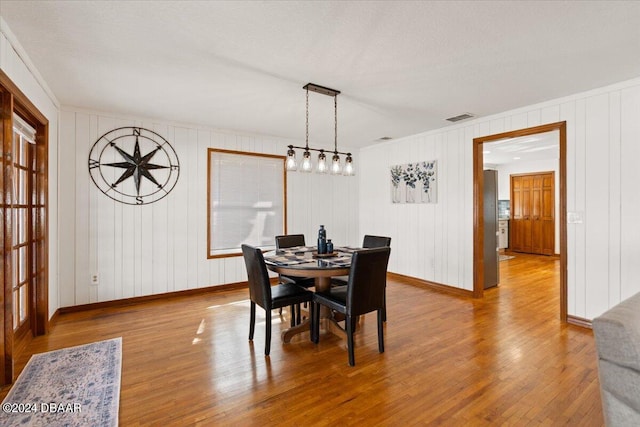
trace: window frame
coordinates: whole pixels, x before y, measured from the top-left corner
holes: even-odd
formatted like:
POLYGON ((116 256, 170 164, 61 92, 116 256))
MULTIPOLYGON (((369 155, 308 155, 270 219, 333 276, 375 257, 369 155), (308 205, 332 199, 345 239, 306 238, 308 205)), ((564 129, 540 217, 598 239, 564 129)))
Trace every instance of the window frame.
MULTIPOLYGON (((212 175, 213 169, 212 162, 213 154, 217 153, 222 154, 228 154, 242 156, 249 156, 281 160, 282 165, 281 174, 283 187, 282 202, 282 234, 286 234, 287 230, 287 177, 285 164, 286 160, 286 156, 262 153, 214 148, 208 148, 207 151, 207 259, 213 259, 242 256, 242 252, 240 247, 232 249, 231 252, 217 253, 212 247, 212 220, 213 216, 212 199, 212 175)), ((275 245, 275 235, 274 237, 274 247, 275 245)))

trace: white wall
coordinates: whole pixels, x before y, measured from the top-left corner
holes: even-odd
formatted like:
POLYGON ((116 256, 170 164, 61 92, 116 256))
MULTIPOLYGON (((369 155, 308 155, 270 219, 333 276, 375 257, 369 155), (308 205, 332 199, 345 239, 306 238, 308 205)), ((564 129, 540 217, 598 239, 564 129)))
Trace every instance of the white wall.
MULTIPOLYGON (((120 117, 110 114, 63 108, 61 114, 60 196, 65 202, 60 214, 64 222, 71 225, 60 238, 67 250, 61 256, 61 307, 176 291, 246 281, 246 271, 242 257, 207 259, 207 148, 216 148, 283 155, 291 141, 261 136, 244 135, 142 118, 120 117), (168 196, 152 204, 140 206, 125 205, 114 201, 100 192, 91 181, 88 170, 89 150, 98 137, 110 130, 122 126, 138 126, 158 132, 172 144, 178 155, 181 168, 178 183, 168 196), (97 272, 100 280, 97 286, 90 284, 90 276, 97 272)), ((358 179, 353 177, 309 174, 290 172, 287 177, 288 233, 305 233, 308 243, 314 242, 319 224, 325 224, 329 236, 339 244, 354 244, 359 240, 357 225, 358 197, 358 179)))
POLYGON ((559 220, 560 206, 560 186, 559 159, 551 159, 549 160, 521 161, 515 161, 505 164, 497 165, 494 169, 498 170, 498 191, 500 200, 510 200, 510 175, 528 173, 553 171, 555 179, 554 209, 555 215, 555 254, 560 254, 560 224, 559 220))
POLYGON ((50 318, 59 307, 58 255, 60 250, 58 243, 58 170, 57 166, 58 150, 58 101, 52 96, 50 91, 33 66, 23 49, 2 18, 0 16, 0 68, 49 121, 48 150, 49 161, 48 178, 48 221, 49 239, 48 258, 49 316, 50 318))
POLYGON ((471 145, 463 145, 465 134, 463 130, 443 131, 419 135, 373 146, 361 150, 360 197, 360 233, 392 236, 392 251, 389 263, 389 271, 470 290, 473 282, 472 261, 472 241, 466 237, 473 235, 472 220, 472 186, 466 184, 472 180, 471 145), (438 160, 437 204, 391 204, 389 166, 418 161, 429 161, 438 160))
POLYGON ((360 212, 361 232, 386 234, 393 238, 390 271, 469 290, 473 289, 473 213, 472 138, 561 121, 567 121, 567 210, 583 215, 583 222, 568 224, 568 314, 590 320, 622 300, 640 291, 640 192, 636 189, 640 178, 640 78, 607 87, 519 109, 362 149, 360 181, 360 212), (439 171, 438 203, 434 205, 391 204, 389 193, 389 169, 391 165, 437 158, 439 171))

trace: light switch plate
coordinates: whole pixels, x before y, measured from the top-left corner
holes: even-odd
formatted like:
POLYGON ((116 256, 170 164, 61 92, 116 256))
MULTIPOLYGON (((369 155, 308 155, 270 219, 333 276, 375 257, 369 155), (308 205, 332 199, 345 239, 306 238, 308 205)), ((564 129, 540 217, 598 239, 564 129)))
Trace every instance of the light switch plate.
POLYGON ((568 212, 567 215, 567 223, 570 224, 582 224, 584 221, 584 213, 582 212, 568 212))

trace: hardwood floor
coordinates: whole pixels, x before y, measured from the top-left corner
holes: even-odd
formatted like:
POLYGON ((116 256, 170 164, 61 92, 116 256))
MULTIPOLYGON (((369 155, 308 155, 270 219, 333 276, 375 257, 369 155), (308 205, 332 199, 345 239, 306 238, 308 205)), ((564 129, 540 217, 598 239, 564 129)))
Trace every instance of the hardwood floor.
MULTIPOLYGON (((246 290, 229 291, 62 315, 47 336, 34 338, 16 364, 20 371, 31 354, 118 336, 123 336, 123 360, 120 417, 120 426, 253 425, 382 425, 389 426, 420 425, 559 425, 592 426, 603 424, 594 342, 591 330, 559 322, 559 261, 548 257, 517 254, 515 258, 501 263, 501 286, 486 291, 483 301, 454 296, 396 280, 387 282, 388 321, 385 327, 385 353, 378 354, 375 313, 367 315, 355 339, 356 367, 348 367, 346 340, 324 334, 317 346, 301 335, 288 344, 281 344, 278 331, 288 326, 288 311, 280 318, 274 310, 274 331, 270 358, 264 358, 264 314, 259 308, 254 343, 248 342, 249 308, 246 290)), ((0 397, 9 391, 5 386, 0 397)))

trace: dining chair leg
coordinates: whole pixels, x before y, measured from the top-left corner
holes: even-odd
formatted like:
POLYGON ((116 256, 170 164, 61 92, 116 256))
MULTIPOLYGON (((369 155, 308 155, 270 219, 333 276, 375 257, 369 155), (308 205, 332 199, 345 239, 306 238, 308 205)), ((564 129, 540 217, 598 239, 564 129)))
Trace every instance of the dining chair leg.
POLYGON ((256 304, 253 302, 251 302, 250 307, 250 320, 249 341, 253 340, 254 333, 255 327, 256 307, 256 304))
POLYGON ((316 342, 315 337, 315 314, 314 305, 315 304, 311 303, 310 308, 310 338, 311 342, 315 343, 316 342))
POLYGON ((354 343, 354 333, 353 329, 354 323, 351 315, 347 315, 345 325, 346 323, 348 346, 348 350, 349 366, 355 366, 354 343))
POLYGON ((378 336, 379 353, 383 353, 384 351, 384 344, 383 325, 384 309, 377 311, 378 336))
POLYGON ((296 324, 300 324, 301 322, 301 304, 297 304, 296 317, 296 324))
POLYGON ((314 341, 315 331, 316 333, 315 326, 315 311, 316 311, 313 303, 309 303, 310 317, 310 339, 313 343, 317 341, 314 341))
POLYGON ((265 356, 269 356, 270 352, 271 336, 271 325, 272 321, 271 316, 271 310, 265 310, 266 312, 266 325, 265 346, 265 356))
MULTIPOLYGON (((296 325, 296 306, 297 305, 293 304, 290 307, 290 326, 293 327, 296 325)), ((299 309, 299 304, 298 306, 298 311, 299 309)))
POLYGON ((385 286, 385 291, 383 295, 383 321, 386 322, 387 320, 386 302, 386 288, 385 286))
POLYGON ((321 310, 319 304, 313 302, 309 304, 311 304, 312 308, 312 326, 313 330, 312 335, 312 341, 317 344, 319 341, 319 334, 320 312, 321 310))

